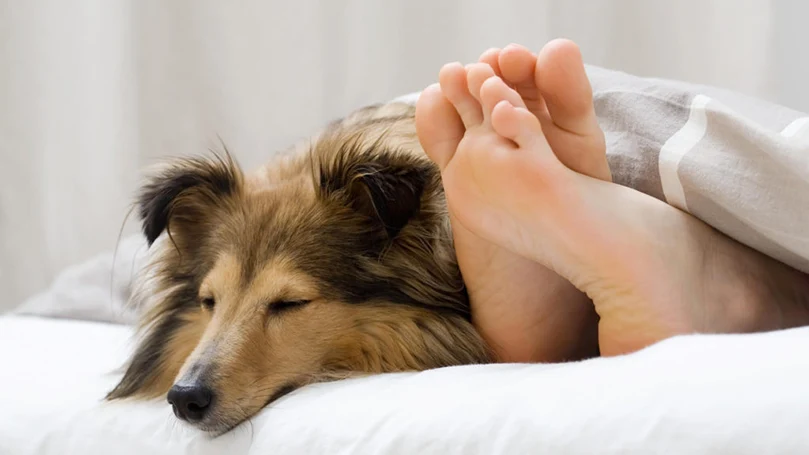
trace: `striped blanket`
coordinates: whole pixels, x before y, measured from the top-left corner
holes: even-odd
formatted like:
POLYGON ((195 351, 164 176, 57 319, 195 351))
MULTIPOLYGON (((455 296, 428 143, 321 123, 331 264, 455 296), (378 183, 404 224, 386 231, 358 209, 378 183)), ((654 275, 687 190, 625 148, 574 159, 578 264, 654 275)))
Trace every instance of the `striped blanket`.
MULTIPOLYGON (((809 274, 809 115, 727 90, 675 81, 640 77, 588 65, 587 71, 593 87, 596 113, 606 137, 608 159, 615 182, 643 192, 691 214, 732 238, 809 274)), ((397 101, 416 103, 418 92, 400 97, 397 101)))
POLYGON ((809 116, 787 108, 725 90, 667 80, 641 78, 595 67, 587 68, 593 86, 596 112, 606 136, 609 162, 616 182, 636 189, 686 211, 734 239, 805 272, 809 272, 809 116))

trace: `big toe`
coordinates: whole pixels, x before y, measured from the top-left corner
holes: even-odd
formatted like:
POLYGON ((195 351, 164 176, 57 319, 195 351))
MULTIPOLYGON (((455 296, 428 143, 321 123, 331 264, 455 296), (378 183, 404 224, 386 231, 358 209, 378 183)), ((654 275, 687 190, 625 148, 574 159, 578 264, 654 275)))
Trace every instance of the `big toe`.
POLYGON ((569 167, 575 171, 602 180, 611 180, 611 174, 607 162, 604 135, 598 124, 593 101, 593 92, 585 70, 580 50, 576 44, 569 40, 558 39, 549 43, 540 51, 534 75, 540 96, 544 101, 551 121, 557 129, 549 138, 560 159, 569 167))
POLYGON ((420 95, 416 105, 415 120, 418 137, 421 144, 427 155, 443 170, 452 158, 465 131, 463 123, 456 109, 444 95, 438 84, 433 84, 425 89, 420 95))
POLYGON ((594 108, 592 88, 587 77, 580 51, 577 45, 571 41, 563 39, 557 39, 547 44, 539 53, 535 74, 536 85, 547 104, 548 109, 555 125, 572 133, 580 135, 587 135, 598 129, 594 108))

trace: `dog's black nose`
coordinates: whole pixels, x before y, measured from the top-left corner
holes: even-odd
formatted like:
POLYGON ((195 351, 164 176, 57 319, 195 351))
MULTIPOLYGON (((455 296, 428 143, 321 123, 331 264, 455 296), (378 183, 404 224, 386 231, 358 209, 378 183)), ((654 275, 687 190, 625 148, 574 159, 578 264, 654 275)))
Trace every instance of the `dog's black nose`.
POLYGON ((209 410, 213 399, 213 393, 211 389, 200 383, 194 383, 190 385, 175 384, 168 393, 167 400, 171 405, 176 416, 181 419, 190 422, 196 422, 201 421, 209 410))

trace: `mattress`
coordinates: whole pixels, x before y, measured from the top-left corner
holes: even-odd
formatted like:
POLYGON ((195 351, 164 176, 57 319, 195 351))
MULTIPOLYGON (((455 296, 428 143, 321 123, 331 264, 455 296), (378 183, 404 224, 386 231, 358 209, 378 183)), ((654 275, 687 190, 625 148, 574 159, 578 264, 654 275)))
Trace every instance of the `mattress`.
POLYGON ((809 328, 751 335, 696 335, 676 337, 631 355, 564 364, 509 364, 454 367, 415 373, 388 374, 308 386, 281 399, 250 421, 215 439, 176 421, 165 401, 105 403, 102 398, 118 379, 117 370, 131 349, 131 330, 125 325, 24 316, 0 316, 0 454, 231 454, 371 453, 378 454, 462 454, 541 453, 579 454, 658 453, 718 454, 809 453, 809 391, 809 328))

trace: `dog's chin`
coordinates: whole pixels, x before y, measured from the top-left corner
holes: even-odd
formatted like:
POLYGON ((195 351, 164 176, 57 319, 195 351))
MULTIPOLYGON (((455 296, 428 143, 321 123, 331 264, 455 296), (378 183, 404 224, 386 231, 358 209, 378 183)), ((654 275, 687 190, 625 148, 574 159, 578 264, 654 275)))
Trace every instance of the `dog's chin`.
POLYGON ((225 424, 217 422, 211 423, 206 423, 202 422, 200 423, 190 424, 190 426, 198 430, 208 434, 211 438, 215 438, 225 434, 229 432, 236 427, 242 422, 248 420, 246 419, 234 424, 225 424))
POLYGON ((243 423, 249 421, 252 416, 248 416, 229 418, 219 418, 215 416, 212 416, 201 421, 192 423, 185 423, 190 427, 208 434, 212 438, 218 437, 227 433, 241 425, 243 423))

